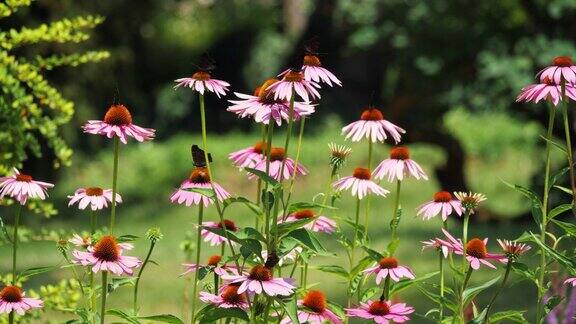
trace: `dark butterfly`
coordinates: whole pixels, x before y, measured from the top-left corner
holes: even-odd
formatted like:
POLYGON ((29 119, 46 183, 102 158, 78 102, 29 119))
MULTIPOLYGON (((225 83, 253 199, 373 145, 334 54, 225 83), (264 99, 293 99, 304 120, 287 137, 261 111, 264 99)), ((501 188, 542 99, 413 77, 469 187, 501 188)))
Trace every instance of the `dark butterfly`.
POLYGON ((319 42, 318 37, 312 37, 311 39, 307 40, 304 44, 304 51, 305 55, 316 55, 321 54, 318 52, 319 48, 319 42))
POLYGON ((212 71, 216 69, 216 62, 210 57, 208 53, 204 53, 200 58, 198 63, 194 64, 198 70, 206 72, 208 72, 212 71))
MULTIPOLYGON (((191 146, 191 152, 193 163, 195 167, 206 167, 207 165, 206 160, 206 156, 204 150, 201 149, 195 144, 191 146)), ((210 153, 207 154, 208 160, 210 164, 212 161, 212 157, 210 153)))

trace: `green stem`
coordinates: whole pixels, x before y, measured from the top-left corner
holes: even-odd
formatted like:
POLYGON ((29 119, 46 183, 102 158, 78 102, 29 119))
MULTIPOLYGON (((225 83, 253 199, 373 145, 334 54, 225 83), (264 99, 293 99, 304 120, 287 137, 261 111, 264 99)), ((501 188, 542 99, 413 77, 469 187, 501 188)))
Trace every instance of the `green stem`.
POLYGON ((463 228, 463 236, 462 240, 463 244, 462 267, 463 272, 465 268, 466 270, 467 258, 466 260, 467 253, 468 233, 468 229, 469 219, 472 211, 466 210, 464 215, 463 228))
MULTIPOLYGON (((440 291, 439 312, 439 323, 442 323, 444 307, 445 284, 444 271, 444 258, 443 253, 441 249, 439 249, 439 260, 440 282, 440 291)), ((446 231, 447 229, 447 221, 444 221, 442 226, 446 231)))
MULTIPOLYGON (((294 161, 296 166, 298 166, 300 161, 301 146, 302 146, 304 130, 305 128, 305 122, 306 118, 302 115, 300 122, 300 126, 299 130, 298 141, 295 159, 294 161)), ((291 198, 295 181, 297 173, 296 171, 295 171, 290 181, 289 191, 287 196, 286 203, 286 207, 284 211, 283 212, 283 219, 287 217, 286 212, 287 206, 289 206, 289 202, 291 198)))
MULTIPOLYGON (((368 195, 367 198, 366 203, 366 207, 364 221, 364 228, 365 226, 364 236, 367 237, 368 235, 368 228, 369 218, 371 207, 370 209, 371 201, 371 195, 368 195)), ((371 173, 372 162, 373 144, 371 140, 369 140, 368 143, 368 169, 371 173)))
POLYGON ((388 299, 390 295, 390 276, 387 276, 385 280, 384 286, 382 294, 380 298, 380 301, 388 300, 388 299))
MULTIPOLYGON (((392 221, 391 226, 391 243, 394 244, 398 238, 397 237, 397 229, 399 225, 400 219, 398 215, 398 211, 400 207, 400 199, 401 185, 401 181, 397 179, 396 189, 396 193, 394 205, 392 221), (398 220, 395 219, 398 217, 398 220)), ((390 254, 393 255, 395 251, 396 248, 392 248, 394 249, 390 250, 390 254)))
POLYGON ((16 286, 17 278, 17 267, 16 269, 17 260, 18 240, 19 242, 18 235, 18 231, 21 213, 22 211, 22 205, 17 203, 16 210, 14 223, 13 238, 13 244, 12 267, 12 284, 16 286))
POLYGON ((351 262, 351 270, 354 266, 355 258, 355 252, 358 230, 359 221, 360 209, 360 200, 361 199, 357 198, 356 208, 355 217, 355 223, 353 239, 352 243, 351 262))
POLYGON ((118 169, 119 149, 119 137, 114 135, 114 155, 113 172, 112 195, 111 209, 110 228, 110 233, 113 234, 114 227, 115 223, 116 211, 116 204, 117 182, 118 169))
MULTIPOLYGON (((552 104, 549 116, 546 146, 546 157, 543 200, 542 205, 542 218, 540 226, 540 238, 541 242, 545 243, 546 239, 548 206, 549 186, 551 163, 552 133, 553 135, 554 124, 556 111, 556 107, 552 104)), ((540 266, 538 280, 536 285, 537 287, 536 323, 540 323, 542 319, 543 305, 543 290, 546 272, 546 255, 544 249, 540 247, 540 266)))
POLYGON ((101 304, 101 310, 100 323, 103 324, 105 323, 106 304, 107 294, 107 271, 103 271, 102 274, 102 283, 101 304))
POLYGON ((569 171, 570 179, 570 183, 572 191, 572 199, 574 202, 574 193, 576 192, 576 188, 574 170, 573 154, 571 140, 570 132, 570 128, 568 106, 568 99, 565 97, 564 101, 563 118, 567 151, 568 159, 569 171))
MULTIPOLYGON (((212 190, 214 194, 213 200, 216 207, 219 218, 221 223, 225 222, 224 221, 223 211, 220 205, 220 202, 217 196, 213 180, 213 175, 208 155, 207 135, 206 126, 205 102, 203 94, 199 94, 199 98, 201 119, 201 123, 202 139, 204 154, 205 159, 209 177, 212 190)), ((231 251, 232 255, 235 255, 235 250, 231 240, 230 241, 229 235, 227 229, 224 229, 224 235, 231 251)), ((238 260, 235 257, 234 262, 237 268, 241 270, 238 260)))
POLYGON ((460 315, 463 323, 465 318, 464 313, 465 308, 464 301, 464 297, 463 295, 472 274, 473 270, 471 266, 470 265, 466 273, 466 276, 463 282, 460 293, 460 310, 460 315))
POLYGON ((503 290, 504 289, 512 267, 513 261, 509 259, 508 260, 508 261, 504 277, 500 286, 491 299, 486 309, 486 313, 484 321, 484 323, 489 323, 489 316, 491 308, 499 295, 503 290))
MULTIPOLYGON (((269 184, 266 181, 265 186, 266 195, 264 197, 265 223, 265 231, 267 242, 268 249, 271 244, 270 227, 270 214, 269 201, 268 188, 269 184)), ((266 146, 267 144, 266 155, 267 155, 265 168, 266 174, 269 174, 271 153, 274 124, 271 120, 268 126, 267 137, 266 146)))
POLYGON ((138 293, 139 283, 143 272, 149 260, 153 250, 155 246, 155 241, 151 241, 151 243, 148 252, 140 269, 136 278, 134 290, 133 307, 133 311, 136 316, 138 313, 138 307, 137 309, 138 301, 138 293))
MULTIPOLYGON (((197 206, 199 207, 198 216, 197 242, 196 245, 196 254, 195 263, 197 266, 200 264, 201 248, 201 241, 202 237, 201 234, 203 218, 203 213, 204 207, 202 203, 197 206)), ((190 316, 192 324, 195 323, 197 293, 198 277, 199 269, 196 270, 194 276, 192 295, 191 297, 192 303, 191 312, 190 316)))

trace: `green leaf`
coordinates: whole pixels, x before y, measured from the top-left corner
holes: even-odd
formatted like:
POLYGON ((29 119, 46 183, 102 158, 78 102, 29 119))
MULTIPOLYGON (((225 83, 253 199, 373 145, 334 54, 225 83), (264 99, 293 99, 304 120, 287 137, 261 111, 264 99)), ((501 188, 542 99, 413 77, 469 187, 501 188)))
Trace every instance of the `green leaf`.
POLYGON ((572 209, 572 204, 563 204, 553 208, 548 214, 548 218, 547 216, 548 221, 552 220, 553 219, 559 215, 563 213, 572 209))
POLYGON ((246 227, 242 229, 241 233, 245 235, 248 239, 249 238, 255 239, 261 242, 266 243, 266 239, 265 238, 259 231, 254 228, 250 227, 246 227))
POLYGON ((203 280, 210 271, 211 270, 207 267, 199 267, 197 271, 198 271, 198 280, 203 280))
POLYGON ((275 198, 274 193, 265 189, 263 189, 261 193, 261 201, 263 206, 267 206, 268 207, 268 211, 272 210, 272 208, 275 202, 275 198))
POLYGON ((314 267, 314 268, 320 271, 335 274, 345 279, 349 279, 349 274, 343 267, 336 265, 321 265, 314 267))
POLYGON ((512 270, 517 274, 531 281, 536 282, 536 275, 534 271, 530 270, 530 268, 525 264, 517 262, 513 262, 512 265, 512 270))
POLYGON ((200 323, 212 323, 224 318, 237 318, 244 321, 249 321, 249 318, 245 311, 239 308, 220 308, 210 305, 203 308, 198 314, 198 318, 200 323))
POLYGON ((7 228, 6 228, 2 218, 0 215, 0 229, 4 235, 5 236, 5 240, 9 243, 12 244, 12 241, 8 233, 7 228))
POLYGON ((569 167, 565 167, 565 168, 559 170, 551 177, 549 185, 549 190, 556 184, 559 178, 566 174, 569 169, 569 167))
POLYGON ((539 245, 545 252, 551 256, 558 262, 565 267, 572 273, 576 271, 576 266, 572 260, 560 253, 556 252, 556 251, 540 241, 533 233, 530 233, 531 236, 533 241, 539 245))
POLYGON ((296 294, 295 294, 288 299, 279 299, 279 303, 286 312, 292 323, 299 323, 297 311, 297 309, 296 294))
POLYGON ((117 237, 117 241, 122 243, 125 242, 131 242, 136 240, 140 237, 139 236, 133 235, 124 235, 117 237))
POLYGON ((401 280, 398 282, 393 284, 392 288, 391 286, 390 294, 400 292, 408 288, 414 284, 422 282, 435 276, 439 274, 439 270, 435 272, 429 273, 422 276, 419 276, 414 279, 405 279, 401 280))
POLYGON ((556 188, 572 196, 572 190, 570 188, 562 187, 564 186, 554 185, 554 188, 556 188))
POLYGON ((470 324, 483 324, 485 320, 487 313, 488 309, 486 307, 483 311, 478 314, 477 315, 475 318, 468 322, 470 324))
POLYGON ((22 279, 27 278, 44 273, 51 271, 57 268, 58 267, 52 266, 46 266, 44 267, 36 267, 27 269, 19 273, 17 276, 18 279, 22 279))
POLYGON ((267 174, 266 172, 262 171, 252 168, 245 168, 246 171, 253 174, 259 178, 264 182, 269 184, 273 187, 279 186, 279 182, 275 179, 267 174))
POLYGON ((576 237, 576 225, 571 223, 561 221, 557 220, 553 220, 551 221, 563 230, 569 235, 576 237))
POLYGON ((294 230, 302 228, 305 225, 313 221, 315 219, 311 218, 306 218, 302 219, 299 219, 299 220, 283 222, 278 224, 276 230, 277 231, 279 236, 281 236, 285 234, 294 230))
POLYGON ((306 209, 311 209, 318 208, 329 209, 333 210, 338 208, 331 206, 313 202, 297 202, 289 205, 288 212, 288 214, 292 213, 299 210, 306 209))
POLYGON ((226 237, 226 233, 227 234, 229 239, 234 242, 239 243, 241 242, 241 239, 237 237, 235 233, 234 232, 217 227, 203 227, 203 229, 223 237, 226 237))
POLYGON ((506 185, 514 189, 526 197, 529 198, 532 204, 531 210, 534 221, 539 225, 541 224, 543 216, 542 215, 542 203, 540 199, 536 193, 530 189, 523 187, 519 185, 513 185, 505 181, 503 181, 506 185))
POLYGON ((110 315, 114 316, 119 317, 131 323, 136 324, 140 324, 140 322, 133 316, 121 310, 117 309, 109 309, 107 310, 106 311, 106 315, 110 315))
POLYGON ((252 254, 256 255, 256 257, 261 258, 262 254, 262 247, 261 243, 257 240, 253 239, 244 239, 240 241, 241 247, 240 246, 240 251, 242 255, 245 259, 249 258, 252 254))
POLYGON ((362 247, 373 260, 377 262, 381 260, 384 256, 378 252, 369 248, 365 246, 362 246, 362 247))
POLYGON ((183 190, 198 193, 209 198, 213 198, 215 197, 214 190, 211 188, 187 188, 185 189, 181 189, 183 190))
POLYGON ((500 278, 500 276, 497 277, 489 281, 484 283, 484 284, 466 289, 463 293, 463 297, 464 303, 465 305, 469 303, 471 299, 472 299, 477 295, 480 293, 498 282, 500 278))
POLYGON ((257 215, 262 215, 263 213, 262 209, 259 206, 248 199, 244 197, 232 197, 224 200, 222 204, 223 204, 223 212, 228 207, 231 205, 239 203, 245 205, 257 215))
POLYGON ((133 286, 137 278, 133 277, 129 277, 131 278, 112 278, 111 282, 108 285, 108 293, 110 293, 119 288, 123 286, 129 285, 133 286))
POLYGON ((528 323, 530 322, 525 319, 523 313, 524 315, 525 311, 509 310, 511 311, 505 311, 499 312, 492 314, 489 318, 489 322, 492 323, 499 323, 504 320, 508 320, 512 322, 526 324, 530 324, 528 323))
POLYGON ((551 139, 549 139, 546 137, 542 135, 539 136, 547 142, 551 144, 559 149, 565 154, 567 154, 567 151, 566 146, 560 143, 558 143, 551 139))
POLYGON ((138 319, 150 321, 160 322, 174 324, 183 324, 183 321, 177 317, 173 315, 167 314, 162 314, 158 315, 144 316, 138 317, 138 319))
POLYGON ((313 234, 312 234, 306 229, 301 228, 293 231, 287 234, 285 238, 289 239, 293 239, 297 241, 311 250, 319 254, 327 254, 327 251, 313 234))

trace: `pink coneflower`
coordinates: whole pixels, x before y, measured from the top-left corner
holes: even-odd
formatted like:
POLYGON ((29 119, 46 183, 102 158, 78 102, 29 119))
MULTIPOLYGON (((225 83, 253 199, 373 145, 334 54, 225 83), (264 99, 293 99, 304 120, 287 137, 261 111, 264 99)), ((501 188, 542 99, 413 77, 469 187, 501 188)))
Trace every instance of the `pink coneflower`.
POLYGON ((336 181, 332 186, 338 191, 350 189, 351 188, 353 196, 358 196, 359 200, 371 193, 381 196, 385 196, 390 192, 377 184, 371 180, 371 175, 368 169, 359 167, 354 169, 353 176, 344 177, 336 181))
POLYGON ((72 238, 68 240, 68 242, 78 247, 85 248, 89 247, 92 243, 92 240, 90 236, 81 236, 77 234, 73 234, 73 236, 72 238))
POLYGON ((119 243, 118 244, 114 236, 107 235, 100 238, 94 246, 89 247, 87 252, 76 250, 72 252, 75 259, 73 262, 85 266, 92 266, 92 271, 95 273, 99 271, 108 271, 118 275, 126 274, 131 276, 133 273, 133 269, 141 265, 141 261, 137 257, 126 256, 122 255, 124 249, 131 249, 131 245, 119 243))
POLYGON ((356 308, 346 309, 348 316, 353 317, 357 317, 365 319, 372 320, 377 323, 387 323, 391 321, 395 323, 402 323, 407 321, 410 319, 408 315, 414 312, 414 308, 408 306, 404 303, 398 303, 394 304, 390 301, 384 301, 376 300, 368 303, 362 303, 356 308))
POLYGON ((441 191, 434 194, 433 200, 425 203, 418 208, 417 215, 424 217, 422 218, 428 220, 440 214, 443 221, 447 220, 448 216, 454 212, 460 217, 464 211, 459 200, 454 199, 450 193, 446 191, 441 191))
POLYGON ((0 292, 0 314, 4 313, 8 314, 14 311, 17 315, 24 315, 26 311, 35 308, 39 308, 43 307, 43 301, 37 298, 31 298, 25 297, 25 293, 17 286, 5 286, 0 292))
POLYGON ((364 137, 372 142, 383 142, 390 136, 394 139, 395 143, 401 142, 401 134, 405 134, 405 130, 384 119, 382 112, 374 107, 370 107, 363 112, 359 120, 348 125, 342 128, 342 133, 346 135, 346 139, 351 138, 352 141, 359 141, 364 137))
POLYGON ((222 201, 231 195, 216 182, 211 183, 207 167, 195 167, 192 171, 188 179, 184 180, 181 184, 179 189, 178 189, 171 195, 170 199, 172 203, 184 204, 189 207, 193 204, 198 206, 201 202, 205 206, 207 206, 214 203, 213 199, 208 197, 204 194, 187 190, 188 189, 196 188, 205 189, 212 189, 213 184, 215 192, 219 201, 222 201))
MULTIPOLYGON (((295 173, 302 175, 307 175, 308 172, 306 168, 300 164, 296 165, 295 161, 290 158, 286 156, 284 148, 278 147, 273 147, 270 152, 269 175, 278 181, 287 180, 292 178, 295 173), (284 160, 284 167, 283 174, 281 174, 282 166, 284 160)), ((267 159, 263 159, 254 166, 253 168, 261 171, 266 172, 267 159)), ((256 175, 249 173, 249 178, 252 179, 256 178, 256 175)))
MULTIPOLYGON (((522 88, 515 102, 526 102, 537 103, 542 100, 548 100, 556 106, 563 100, 562 95, 562 89, 559 83, 554 83, 551 78, 545 77, 539 84, 531 84, 522 88)), ((573 100, 576 100, 576 89, 573 84, 567 83, 565 86, 565 92, 567 97, 573 100)))
POLYGON ((554 81, 557 84, 561 84, 561 81, 564 80, 569 84, 576 84, 576 66, 574 66, 571 58, 567 56, 558 56, 553 59, 552 64, 554 65, 545 68, 538 72, 537 76, 542 81, 547 78, 554 81))
POLYGON ((316 82, 305 80, 303 72, 290 69, 282 74, 283 78, 269 86, 265 89, 274 94, 274 99, 280 99, 289 101, 292 95, 292 88, 294 88, 295 93, 299 95, 304 101, 309 102, 311 98, 312 100, 320 98, 320 94, 316 88, 321 88, 316 82))
MULTIPOLYGON (((112 189, 104 189, 97 187, 91 187, 87 188, 80 188, 75 191, 74 195, 68 197, 70 200, 68 206, 72 206, 74 203, 79 202, 78 207, 79 209, 84 210, 89 204, 93 211, 102 209, 108 207, 108 202, 112 202, 112 189)), ((116 203, 122 203, 122 199, 120 195, 116 192, 116 203)))
POLYGON ((191 77, 175 79, 176 84, 177 83, 174 89, 176 89, 182 86, 190 88, 194 91, 196 91, 203 95, 207 89, 207 91, 212 92, 216 94, 219 99, 221 95, 225 96, 227 91, 230 84, 221 80, 213 79, 209 71, 202 71, 195 72, 191 77))
POLYGON ((501 247, 506 256, 511 259, 515 259, 522 255, 531 249, 532 248, 528 245, 523 243, 519 243, 514 241, 504 240, 497 239, 497 241, 501 247))
POLYGON ((323 82, 332 87, 332 82, 338 85, 338 86, 342 86, 341 81, 331 72, 322 66, 321 62, 318 56, 312 53, 308 53, 304 56, 303 61, 302 71, 304 74, 304 79, 309 81, 313 81, 318 83, 323 82))
MULTIPOLYGON (((282 126, 282 120, 289 121, 290 113, 289 100, 274 98, 274 94, 267 88, 279 80, 275 79, 269 79, 261 86, 256 89, 254 95, 250 95, 239 93, 234 94, 241 100, 229 100, 233 105, 228 107, 227 110, 236 114, 241 118, 249 117, 253 117, 257 123, 269 124, 270 120, 274 120, 278 126, 282 126)), ((292 120, 297 120, 301 117, 311 115, 315 110, 315 106, 307 102, 302 102, 294 101, 292 120)))
MULTIPOLYGON (((473 238, 466 243, 466 258, 473 270, 479 269, 480 265, 483 264, 491 268, 496 269, 496 267, 487 260, 496 260, 503 263, 507 262, 506 256, 498 254, 493 254, 488 252, 486 246, 488 240, 487 238, 483 240, 477 238, 473 238)), ((464 248, 461 240, 454 238, 450 233, 443 229, 442 230, 443 232, 447 239, 448 240, 440 240, 441 243, 446 246, 457 255, 463 255, 464 248)))
MULTIPOLYGON (((327 302, 325 296, 322 292, 315 290, 311 290, 305 295, 303 299, 297 301, 297 303, 300 308, 297 312, 299 323, 322 324, 326 322, 334 324, 338 324, 342 323, 341 319, 333 312, 327 308, 327 302)), ((282 324, 288 324, 293 322, 287 317, 280 322, 282 324)))
POLYGON ((235 266, 228 266, 225 264, 220 265, 221 259, 222 261, 222 256, 218 255, 214 255, 209 257, 206 265, 192 264, 182 264, 185 268, 185 272, 179 276, 183 276, 191 272, 194 272, 201 268, 208 268, 212 271, 219 276, 226 275, 230 271, 235 274, 237 273, 235 266))
POLYGON ((132 137, 139 142, 149 141, 153 139, 155 135, 155 129, 143 128, 132 123, 132 115, 126 106, 121 104, 114 104, 109 107, 106 113, 103 121, 99 120, 89 120, 83 127, 84 132, 92 134, 101 135, 111 138, 117 135, 122 143, 127 144, 127 138, 132 137))
POLYGON ((18 201, 23 206, 29 198, 33 199, 38 198, 43 200, 48 196, 47 189, 54 187, 54 184, 33 180, 32 176, 21 173, 14 167, 14 173, 12 176, 0 177, 0 199, 4 198, 6 195, 18 201))
POLYGON ((226 285, 220 290, 219 295, 215 295, 207 292, 200 292, 199 297, 203 302, 211 304, 221 308, 236 308, 247 309, 249 306, 245 294, 238 292, 240 286, 234 285, 226 285))
POLYGON ((376 273, 376 284, 380 284, 382 280, 389 276, 393 280, 397 282, 404 277, 411 279, 415 279, 415 276, 411 270, 407 267, 399 265, 397 259, 393 257, 383 257, 376 266, 367 268, 368 269, 363 270, 363 273, 371 274, 376 273))
POLYGON ((292 222, 304 219, 311 219, 311 221, 303 226, 305 228, 311 230, 315 232, 321 232, 331 234, 336 230, 337 223, 327 217, 323 216, 318 216, 313 210, 309 209, 303 209, 295 212, 291 214, 284 220, 279 220, 279 223, 286 222, 292 222))
POLYGON ((441 240, 437 238, 427 241, 421 241, 421 243, 423 243, 422 251, 423 250, 427 248, 433 248, 441 251, 445 258, 447 257, 450 251, 449 247, 443 244, 441 240))
POLYGON ((296 287, 291 284, 283 278, 274 278, 273 275, 272 270, 262 265, 255 265, 247 275, 226 275, 222 276, 222 279, 230 281, 231 284, 241 284, 237 292, 241 294, 245 292, 259 294, 263 293, 269 296, 275 296, 279 295, 284 296, 288 296, 292 294, 296 288, 296 287))
POLYGON ((391 148, 390 153, 390 158, 382 161, 373 172, 373 176, 377 179, 380 180, 387 176, 389 182, 398 181, 402 181, 406 177, 411 176, 419 180, 420 179, 428 180, 427 176, 419 165, 414 160, 410 159, 410 153, 407 147, 400 146, 391 148))
MULTIPOLYGON (((204 242, 210 242, 210 246, 214 246, 222 244, 226 242, 226 236, 221 236, 210 231, 205 228, 216 228, 223 229, 234 232, 238 231, 239 229, 232 220, 224 219, 223 222, 212 222, 210 221, 202 223, 202 227, 201 234, 204 238, 204 242)), ((235 244, 234 242, 231 243, 235 244)))
POLYGON ((576 277, 572 277, 574 278, 569 278, 564 281, 564 284, 568 284, 574 286, 572 287, 576 287, 576 277))
POLYGON ((253 146, 237 151, 233 152, 229 154, 229 158, 233 163, 236 166, 240 168, 252 168, 261 161, 265 159, 266 143, 262 142, 258 142, 253 146))

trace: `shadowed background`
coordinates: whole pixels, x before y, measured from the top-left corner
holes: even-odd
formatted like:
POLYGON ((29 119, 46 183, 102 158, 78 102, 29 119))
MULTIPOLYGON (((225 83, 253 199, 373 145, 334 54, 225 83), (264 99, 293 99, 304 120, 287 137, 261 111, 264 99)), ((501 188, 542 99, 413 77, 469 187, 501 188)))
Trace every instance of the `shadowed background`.
MULTIPOLYGON (((284 70, 302 48, 305 41, 315 37, 319 40, 322 63, 342 80, 343 88, 323 88, 319 106, 307 125, 302 160, 312 173, 297 183, 295 199, 306 200, 324 189, 329 174, 327 142, 345 143, 339 128, 358 118, 363 108, 372 105, 379 107, 387 119, 408 130, 402 141, 413 149, 413 158, 422 164, 432 179, 426 183, 408 181, 403 197, 404 218, 401 227, 402 242, 399 255, 420 275, 436 268, 433 253, 419 254, 420 241, 438 234, 438 220, 425 223, 414 217, 414 209, 440 189, 483 191, 489 198, 473 220, 472 235, 489 233, 493 242, 497 236, 512 239, 531 227, 530 204, 501 181, 540 188, 544 161, 542 133, 547 114, 546 105, 521 105, 513 102, 521 87, 532 82, 535 73, 555 56, 574 53, 574 3, 570 1, 461 1, 439 0, 422 1, 270 0, 214 0, 70 1, 41 0, 0 23, 2 30, 83 14, 102 15, 107 19, 92 32, 90 41, 82 46, 108 50, 111 55, 107 60, 73 69, 67 68, 47 72, 48 79, 76 104, 73 118, 60 132, 75 151, 71 166, 52 171, 50 153, 37 158, 31 156, 22 166, 37 178, 56 182, 57 186, 51 195, 60 213, 49 220, 29 215, 24 222, 31 227, 86 229, 87 214, 66 208, 66 196, 80 186, 110 186, 111 143, 102 137, 82 135, 80 127, 89 119, 101 119, 108 105, 116 99, 130 107, 136 124, 157 129, 156 141, 139 145, 132 143, 121 148, 119 190, 126 200, 118 210, 122 231, 141 236, 147 228, 158 224, 166 235, 155 253, 160 266, 152 266, 143 281, 143 308, 151 313, 168 312, 179 314, 184 279, 176 277, 181 269, 176 266, 184 256, 178 245, 188 231, 193 231, 194 211, 168 204, 169 194, 190 171, 189 146, 198 142, 199 116, 195 95, 187 89, 172 90, 174 79, 192 75, 199 56, 208 52, 218 65, 213 77, 230 82, 232 91, 250 93, 264 80, 284 70)), ((251 145, 258 140, 260 128, 226 111, 227 101, 207 96, 209 139, 219 182, 232 193, 254 197, 256 188, 226 160, 228 153, 251 145)), ((376 199, 371 226, 375 247, 383 248, 388 240, 388 222, 392 201, 376 199)), ((22 257, 23 267, 53 263, 58 254, 51 242, 31 242, 22 257)), ((62 44, 48 43, 32 48, 22 47, 17 51, 24 56, 64 49, 62 44)), ((414 288, 402 296, 423 314, 429 305, 414 288)), ((353 158, 343 172, 349 171, 366 157, 366 146, 353 144, 353 158)), ((346 194, 335 217, 349 217, 354 203, 346 194)), ((528 310, 535 297, 500 301, 528 310)), ((344 286, 328 285, 329 296, 343 303, 344 286)), ((246 226, 254 221, 239 210, 231 217, 246 226)), ((388 147, 378 145, 375 152, 378 161, 386 157, 388 147)), ((519 295, 528 291, 534 296, 533 287, 519 285, 513 288, 519 295)), ((562 167, 562 156, 556 151, 554 169, 562 167)), ((65 274, 44 275, 37 280, 50 281, 65 274)), ((4 261, 10 251, 5 244, 0 253, 4 261)), ((142 239, 135 253, 144 253, 146 247, 142 239)), ((560 192, 553 192, 553 201, 565 199, 560 192)), ((312 278, 325 280, 327 275, 315 272, 312 278)), ((337 244, 328 238, 324 242, 334 250, 337 244)), ((112 296, 112 303, 122 304, 122 297, 112 296)), ((324 261, 345 264, 342 258, 324 261)), ((2 262, 0 268, 5 272, 9 266, 2 262)), ((100 219, 106 222, 107 212, 100 219)))

